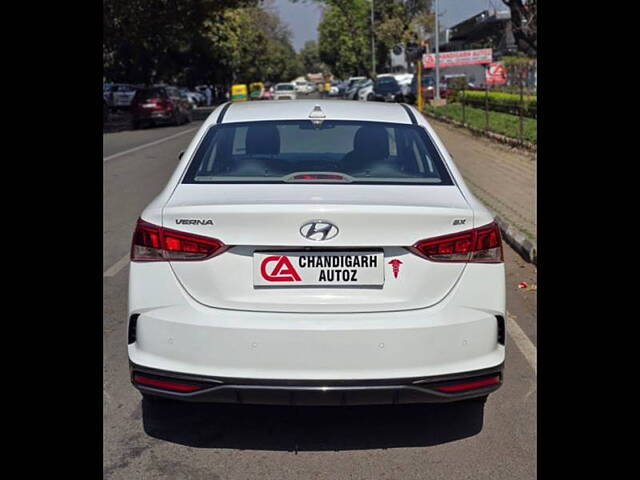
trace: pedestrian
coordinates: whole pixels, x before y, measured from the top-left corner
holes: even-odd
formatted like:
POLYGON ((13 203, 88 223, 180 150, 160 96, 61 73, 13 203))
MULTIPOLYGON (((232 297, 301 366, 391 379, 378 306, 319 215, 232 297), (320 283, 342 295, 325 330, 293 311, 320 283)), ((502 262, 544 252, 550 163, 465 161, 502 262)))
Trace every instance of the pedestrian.
POLYGON ((207 106, 211 106, 211 102, 212 94, 210 87, 207 85, 205 90, 205 94, 207 105, 207 106))

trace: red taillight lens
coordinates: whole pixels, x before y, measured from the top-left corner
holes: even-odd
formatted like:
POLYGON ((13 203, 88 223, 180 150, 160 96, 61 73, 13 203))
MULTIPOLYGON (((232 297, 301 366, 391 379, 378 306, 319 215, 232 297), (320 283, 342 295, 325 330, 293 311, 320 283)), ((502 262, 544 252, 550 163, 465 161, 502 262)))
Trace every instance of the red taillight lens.
POLYGON ((145 222, 139 218, 133 237, 131 255, 131 261, 183 261, 204 260, 221 253, 227 248, 222 242, 216 239, 168 229, 145 222))
POLYGON ((503 256, 500 232, 498 225, 494 222, 482 227, 453 234, 422 240, 413 245, 410 250, 419 255, 432 261, 447 262, 467 262, 490 263, 499 263, 503 261, 503 256))
POLYGON ((492 377, 478 380, 468 381, 451 385, 439 386, 434 388, 437 390, 448 393, 474 389, 492 385, 498 384, 500 380, 499 376, 492 377))
POLYGON ((204 388, 203 386, 199 385, 188 384, 166 380, 162 380, 148 377, 136 374, 134 376, 134 382, 138 384, 152 387, 162 389, 181 392, 190 392, 200 390, 204 388))

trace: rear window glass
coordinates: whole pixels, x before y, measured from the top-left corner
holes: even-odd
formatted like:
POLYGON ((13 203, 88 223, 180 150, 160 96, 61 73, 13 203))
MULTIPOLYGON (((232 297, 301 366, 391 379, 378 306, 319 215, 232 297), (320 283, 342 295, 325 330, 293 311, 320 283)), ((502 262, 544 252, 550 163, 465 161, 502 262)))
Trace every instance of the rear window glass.
POLYGON ((453 184, 440 156, 425 130, 417 125, 325 120, 320 126, 314 126, 309 120, 236 123, 217 125, 209 129, 195 153, 184 177, 183 183, 280 183, 306 181, 345 183, 374 183, 391 184, 402 183, 444 185, 453 184))
POLYGON ((380 85, 391 84, 397 83, 396 79, 392 77, 381 77, 383 78, 378 78, 376 81, 376 83, 380 85))
POLYGON ((293 85, 288 84, 286 85, 278 85, 276 88, 276 90, 281 91, 285 91, 292 90, 294 89, 293 85))

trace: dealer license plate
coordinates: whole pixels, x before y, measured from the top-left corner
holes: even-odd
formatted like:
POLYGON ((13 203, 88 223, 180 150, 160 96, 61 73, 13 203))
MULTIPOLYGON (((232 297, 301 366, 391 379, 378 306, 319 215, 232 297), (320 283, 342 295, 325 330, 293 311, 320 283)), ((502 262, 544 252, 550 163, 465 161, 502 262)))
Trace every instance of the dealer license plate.
POLYGON ((384 257, 382 252, 376 251, 341 251, 339 252, 255 252, 253 256, 253 281, 255 286, 343 286, 347 285, 368 286, 379 286, 384 284, 384 257))

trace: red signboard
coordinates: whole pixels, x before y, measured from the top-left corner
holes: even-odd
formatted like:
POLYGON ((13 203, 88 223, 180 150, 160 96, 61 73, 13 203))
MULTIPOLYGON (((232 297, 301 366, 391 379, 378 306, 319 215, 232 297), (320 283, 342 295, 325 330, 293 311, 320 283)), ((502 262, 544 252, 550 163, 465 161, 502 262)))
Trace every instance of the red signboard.
POLYGON ((490 85, 498 85, 505 84, 507 80, 507 73, 505 68, 502 64, 496 63, 491 63, 486 71, 486 83, 490 85))
MULTIPOLYGON (((452 67, 454 66, 478 64, 487 64, 492 62, 492 49, 485 49, 471 50, 448 52, 441 52, 439 55, 439 63, 440 68, 452 67)), ((435 54, 425 54, 423 57, 423 68, 435 68, 435 54)))

